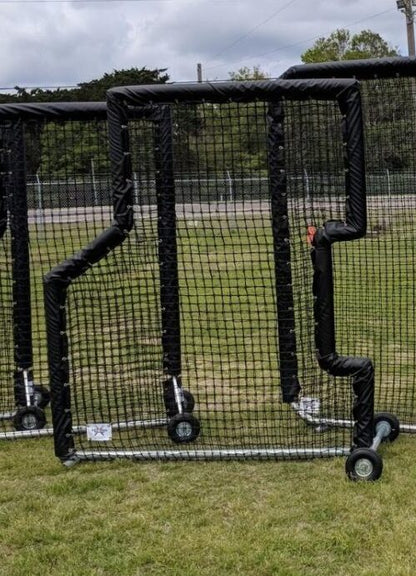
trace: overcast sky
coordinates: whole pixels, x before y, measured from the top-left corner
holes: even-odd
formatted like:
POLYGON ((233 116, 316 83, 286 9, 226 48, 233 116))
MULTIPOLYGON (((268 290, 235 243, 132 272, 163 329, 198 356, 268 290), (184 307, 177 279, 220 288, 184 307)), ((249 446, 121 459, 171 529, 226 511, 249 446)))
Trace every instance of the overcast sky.
POLYGON ((318 37, 327 36, 338 28, 348 28, 353 34, 367 28, 378 33, 403 55, 407 54, 405 18, 397 9, 395 0, 234 0, 83 0, 63 2, 59 0, 0 0, 0 87, 15 87, 70 85, 100 77, 106 72, 132 67, 167 68, 171 81, 184 81, 195 80, 197 63, 202 63, 203 79, 227 79, 230 71, 235 71, 244 66, 258 66, 271 76, 278 76, 289 66, 300 63, 300 56, 318 37))

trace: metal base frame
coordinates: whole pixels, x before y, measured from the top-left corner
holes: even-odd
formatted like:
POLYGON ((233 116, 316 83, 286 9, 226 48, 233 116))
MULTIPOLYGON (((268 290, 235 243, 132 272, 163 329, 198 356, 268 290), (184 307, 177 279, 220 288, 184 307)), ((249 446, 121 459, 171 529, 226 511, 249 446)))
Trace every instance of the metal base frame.
POLYGON ((69 467, 81 461, 111 460, 123 458, 141 461, 175 461, 179 460, 194 461, 217 460, 267 460, 272 459, 279 460, 325 458, 346 456, 350 454, 351 447, 332 447, 334 448, 310 449, 230 449, 196 450, 166 450, 146 451, 124 450, 92 451, 76 451, 70 458, 63 460, 63 464, 69 467))
MULTIPOLYGON (((0 432, 0 440, 13 440, 23 438, 33 438, 49 436, 53 436, 53 428, 48 428, 20 431, 0 432)), ((133 428, 146 428, 161 427, 167 424, 167 419, 153 419, 155 420, 139 421, 132 421, 120 422, 112 425, 112 430, 117 431, 125 430, 133 428)), ((72 430, 73 435, 78 434, 86 433, 87 429, 86 425, 81 426, 75 426, 72 430)))
MULTIPOLYGON (((353 428, 354 424, 353 420, 336 419, 322 418, 314 416, 313 413, 302 407, 299 402, 293 402, 291 405, 292 410, 303 420, 308 424, 315 426, 319 430, 320 427, 330 427, 353 428)), ((400 422, 400 432, 403 433, 416 434, 416 424, 408 424, 400 422)))

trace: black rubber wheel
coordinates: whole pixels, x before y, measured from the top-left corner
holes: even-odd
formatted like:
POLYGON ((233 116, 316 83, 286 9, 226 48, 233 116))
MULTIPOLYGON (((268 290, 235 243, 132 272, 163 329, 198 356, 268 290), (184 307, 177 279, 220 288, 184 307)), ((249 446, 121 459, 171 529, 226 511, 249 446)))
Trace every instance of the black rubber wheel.
POLYGON ((383 468, 383 462, 381 456, 375 451, 369 448, 357 448, 349 455, 346 461, 345 468, 348 478, 354 481, 374 481, 380 478, 383 468))
POLYGON ((385 412, 375 413, 374 420, 374 429, 376 433, 377 425, 381 422, 387 422, 391 430, 389 435, 383 438, 382 442, 393 442, 398 436, 400 432, 400 423, 398 419, 395 415, 385 412))
POLYGON ((50 400, 50 394, 49 390, 45 387, 41 385, 35 384, 34 387, 34 404, 40 408, 44 408, 49 404, 50 400))
POLYGON ((177 443, 189 443, 194 441, 198 437, 200 430, 200 423, 192 414, 185 412, 181 414, 177 414, 169 420, 167 427, 168 434, 171 440, 177 443))
POLYGON ((14 426, 17 431, 26 431, 42 429, 46 425, 46 420, 45 415, 42 409, 37 406, 27 406, 18 408, 16 413, 13 419, 14 426))

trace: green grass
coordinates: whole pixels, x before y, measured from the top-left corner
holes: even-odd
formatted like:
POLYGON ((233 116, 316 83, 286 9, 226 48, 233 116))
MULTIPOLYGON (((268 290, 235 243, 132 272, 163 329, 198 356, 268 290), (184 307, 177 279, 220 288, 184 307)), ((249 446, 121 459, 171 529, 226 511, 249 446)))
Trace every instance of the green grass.
MULTIPOLYGON (((66 470, 54 456, 52 438, 0 443, 0 576, 234 576, 413 576, 416 559, 414 537, 416 526, 416 438, 402 436, 393 444, 383 448, 384 470, 381 480, 373 484, 355 484, 345 479, 343 458, 305 462, 216 462, 136 463, 127 461, 87 463, 66 470)), ((260 438, 268 445, 325 445, 342 439, 343 431, 317 434, 281 406, 274 354, 276 334, 270 330, 274 320, 273 267, 269 227, 254 217, 251 228, 243 229, 236 218, 226 227, 212 216, 210 228, 180 224, 181 275, 187 279, 183 308, 184 382, 197 395, 197 413, 202 421, 202 434, 194 447, 249 444, 260 438), (249 246, 256 246, 257 254, 249 256, 249 246)), ((155 241, 137 245, 133 259, 120 277, 111 259, 94 269, 70 291, 73 383, 73 401, 84 418, 83 403, 89 406, 85 417, 103 416, 115 404, 128 408, 143 401, 161 407, 160 389, 154 390, 160 376, 160 346, 152 315, 159 295, 148 290, 158 275, 155 241), (126 314, 120 327, 111 312, 98 319, 97 304, 107 289, 123 295, 126 314), (87 301, 83 290, 91 280, 87 301)), ((338 344, 342 353, 367 353, 376 359, 378 398, 391 399, 392 393, 409 394, 406 410, 413 410, 415 336, 413 318, 413 232, 397 222, 378 236, 334 248, 338 344)), ((305 324, 299 335, 309 347, 314 334, 305 311, 310 298, 311 269, 307 247, 301 237, 293 243, 294 254, 300 254, 294 278, 298 325, 305 324)), ((303 384, 330 400, 330 410, 349 411, 349 389, 342 382, 316 378, 316 363, 307 382, 310 348, 306 353, 298 349, 303 384)), ((163 429, 115 434, 117 442, 136 444, 136 448, 173 448, 163 429)), ((45 235, 33 249, 34 266, 39 277, 44 254, 54 250, 45 235)), ((44 321, 41 312, 42 292, 38 284, 33 286, 34 325, 42 332, 44 321)), ((61 258, 65 239, 73 237, 80 246, 84 245, 89 231, 67 229, 55 251, 61 258)), ((46 361, 44 344, 39 342, 38 366, 46 361)))
MULTIPOLYGON (((318 446, 320 440, 294 416, 288 417, 286 407, 281 405, 279 392, 273 248, 269 215, 259 213, 243 218, 231 214, 221 218, 214 214, 178 221, 179 272, 181 288, 183 383, 196 396, 198 416, 204 424, 198 447, 221 445, 274 446, 318 446)), ((160 332, 159 275, 155 221, 144 219, 137 235, 73 284, 69 291, 68 320, 70 343, 72 405, 76 424, 100 420, 161 418, 164 414, 160 386, 163 376, 160 332)), ((415 335, 408 318, 414 308, 413 283, 408 281, 413 265, 414 241, 411 231, 398 218, 376 236, 334 247, 337 342, 339 353, 370 356, 376 363, 377 410, 391 410, 416 423, 415 380, 415 335)), ((324 417, 350 418, 350 381, 322 376, 314 357, 312 301, 312 270, 304 227, 297 215, 292 217, 292 269, 294 284, 297 349, 299 372, 304 394, 320 398, 324 417)), ((35 380, 47 383, 46 344, 43 311, 42 274, 87 243, 94 234, 87 225, 58 223, 31 230, 33 324, 35 333, 35 380)), ((157 431, 144 435, 140 430, 127 446, 143 449, 150 439, 153 448, 164 437, 157 431)), ((340 432, 322 437, 323 446, 349 444, 348 436, 340 432)), ((119 448, 126 435, 116 437, 119 448)))
POLYGON ((416 438, 401 436, 394 444, 383 449, 385 469, 381 481, 372 484, 350 483, 343 474, 344 459, 317 460, 309 462, 139 463, 125 461, 80 464, 67 470, 52 456, 51 439, 2 443, 0 453, 0 576, 156 576, 335 576, 413 576, 416 557, 414 538, 416 527, 416 500, 413 493, 416 480, 416 438))

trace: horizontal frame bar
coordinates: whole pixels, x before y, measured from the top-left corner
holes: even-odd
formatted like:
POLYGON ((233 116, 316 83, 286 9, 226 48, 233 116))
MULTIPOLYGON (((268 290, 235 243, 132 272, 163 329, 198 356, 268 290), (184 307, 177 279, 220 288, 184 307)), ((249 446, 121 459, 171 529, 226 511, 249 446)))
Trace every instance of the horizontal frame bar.
POLYGON ((194 461, 217 460, 242 460, 249 459, 260 460, 274 459, 278 460, 324 458, 341 457, 350 454, 350 447, 334 447, 330 448, 315 449, 313 448, 289 449, 234 449, 194 450, 185 451, 183 450, 166 450, 146 451, 122 450, 96 451, 76 451, 70 459, 63 461, 64 465, 70 466, 82 461, 110 460, 122 458, 143 461, 171 461, 180 460, 194 461))

